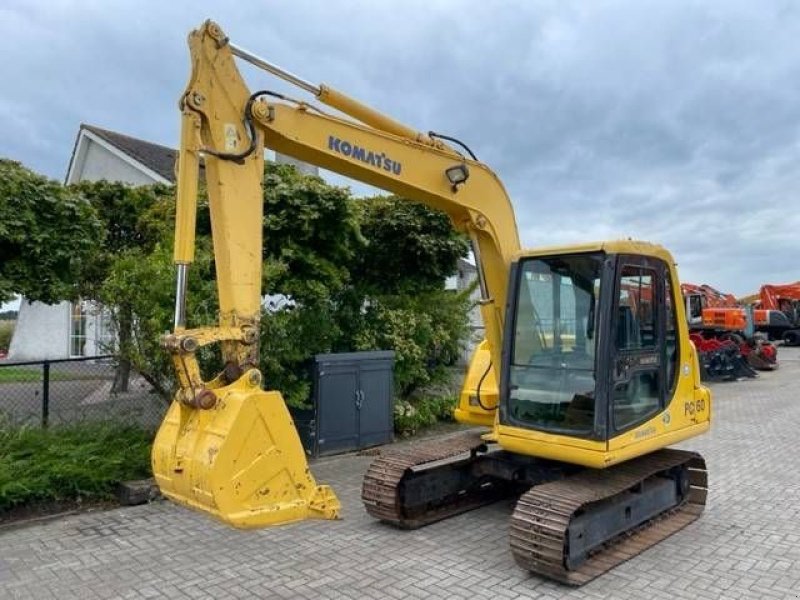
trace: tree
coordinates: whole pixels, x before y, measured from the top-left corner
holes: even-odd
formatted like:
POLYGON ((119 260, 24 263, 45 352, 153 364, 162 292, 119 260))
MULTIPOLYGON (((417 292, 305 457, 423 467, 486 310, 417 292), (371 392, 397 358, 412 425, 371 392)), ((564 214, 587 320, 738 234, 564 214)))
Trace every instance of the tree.
POLYGON ((354 259, 364 254, 365 239, 361 236, 355 206, 347 189, 326 184, 320 177, 301 174, 293 166, 268 163, 265 167, 264 196, 264 258, 271 266, 265 270, 264 290, 268 293, 282 293, 301 303, 325 301, 343 290, 351 281, 350 270, 354 259))
POLYGON ((132 352, 133 307, 130 295, 110 295, 103 289, 113 266, 132 265, 152 251, 155 245, 166 234, 163 224, 148 217, 152 208, 172 194, 171 189, 162 185, 136 187, 119 182, 103 181, 93 182, 85 181, 70 187, 70 191, 86 200, 92 206, 106 233, 98 242, 97 250, 85 267, 80 283, 81 294, 85 297, 105 301, 105 310, 111 311, 120 361, 116 370, 112 391, 117 392, 127 392, 131 367, 130 356, 132 352))
MULTIPOLYGON (((395 199, 353 200, 347 190, 329 185, 319 178, 300 174, 288 165, 265 165, 264 206, 263 288, 267 294, 281 295, 283 306, 262 311, 260 366, 267 387, 281 390, 289 405, 303 405, 309 400, 311 388, 310 366, 314 353, 390 348, 397 352, 398 388, 405 393, 440 377, 445 366, 455 361, 466 330, 466 298, 443 289, 444 278, 455 271, 457 257, 466 253, 466 242, 453 232, 445 216, 395 199), (400 233, 406 228, 414 233, 406 239, 400 233), (383 260, 387 268, 378 269, 383 260)), ((174 201, 173 195, 157 195, 136 221, 136 227, 155 232, 140 252, 129 249, 116 254, 101 287, 98 298, 110 305, 122 299, 130 308, 132 326, 131 341, 123 350, 137 370, 167 397, 174 382, 171 364, 157 343, 161 334, 171 328, 175 273, 171 261, 174 201)), ((188 310, 189 326, 211 325, 218 319, 214 267, 207 202, 201 197, 198 204, 197 252, 189 277, 188 310)), ((208 374, 220 367, 218 354, 205 350, 200 359, 208 374)))
POLYGON ((79 294, 79 286, 85 266, 93 261, 98 242, 105 238, 102 225, 90 205, 79 196, 56 182, 34 173, 15 161, 0 158, 0 266, 0 300, 8 300, 18 293, 30 300, 51 304, 64 300, 75 299, 79 294))
POLYGON ((457 258, 466 256, 469 248, 466 237, 455 231, 447 215, 419 203, 413 202, 394 196, 378 196, 358 202, 360 230, 367 242, 367 249, 356 259, 353 271, 354 279, 371 293, 384 294, 413 294, 425 291, 441 290, 446 278, 457 271, 457 258))
POLYGON ((361 326, 354 336, 354 350, 390 349, 395 351, 395 385, 400 397, 404 398, 429 385, 446 382, 449 376, 448 368, 457 361, 469 332, 467 313, 470 307, 469 291, 457 292, 440 289, 409 295, 401 294, 380 296, 371 299, 363 317, 361 326))
MULTIPOLYGON (((108 306, 113 306, 122 299, 130 311, 132 324, 129 342, 118 347, 121 360, 125 360, 167 400, 171 397, 174 385, 174 377, 172 365, 166 352, 160 346, 161 335, 172 328, 175 268, 172 263, 172 242, 167 240, 157 242, 150 252, 140 255, 130 252, 121 254, 112 264, 100 290, 98 299, 108 306)), ((190 319, 189 326, 209 325, 216 320, 217 308, 212 271, 212 258, 209 238, 200 238, 196 251, 196 260, 192 267, 189 282, 187 310, 190 319)), ((218 359, 203 348, 200 355, 207 367, 211 369, 218 367, 218 359)), ((119 319, 119 312, 114 311, 111 318, 119 319)), ((172 198, 160 200, 169 203, 172 198)))
MULTIPOLYGON (((265 311, 262 315, 262 366, 268 386, 282 390, 296 405, 307 399, 309 380, 307 368, 310 357, 316 352, 329 351, 341 342, 341 333, 334 316, 337 298, 347 287, 349 279, 348 263, 362 243, 349 194, 345 189, 329 186, 319 178, 300 175, 290 166, 268 164, 265 168, 264 203, 264 291, 271 294, 284 294, 291 308, 278 312, 265 311)), ((129 308, 133 325, 130 343, 119 350, 157 390, 168 396, 174 383, 171 365, 158 343, 161 334, 170 329, 174 297, 174 268, 170 260, 173 238, 175 199, 170 190, 168 194, 157 194, 135 221, 135 230, 149 232, 141 252, 131 249, 115 254, 98 293, 98 298, 110 306, 124 302, 129 308)), ((198 205, 196 260, 190 269, 187 313, 190 326, 211 325, 217 321, 218 311, 208 204, 202 190, 198 205)), ((218 353, 204 349, 200 360, 208 373, 220 367, 218 353)))
POLYGON ((364 252, 365 242, 359 231, 356 208, 347 189, 328 185, 321 178, 301 174, 289 165, 267 164, 265 168, 264 199, 264 288, 268 294, 283 294, 288 300, 280 310, 267 310, 262 313, 261 365, 267 384, 281 390, 290 405, 298 406, 308 402, 311 388, 310 367, 313 354, 353 349, 351 340, 352 314, 356 312, 361 300, 352 293, 351 264, 364 252))
POLYGON ((354 349, 390 349, 396 352, 395 384, 403 398, 430 384, 443 382, 448 376, 447 368, 457 360, 469 332, 468 313, 470 306, 469 291, 458 293, 444 289, 445 279, 457 271, 457 259, 468 254, 467 238, 455 231, 447 215, 423 205, 394 196, 379 196, 359 202, 359 220, 362 234, 367 241, 367 250, 358 257, 353 268, 353 278, 362 291, 365 309, 353 336, 354 349))
POLYGON ((266 381, 281 390, 291 406, 306 403, 311 391, 310 366, 315 353, 383 349, 396 351, 396 385, 403 395, 447 377, 446 367, 456 362, 468 333, 469 295, 444 290, 445 278, 457 271, 457 258, 467 255, 468 241, 454 230, 446 214, 394 196, 353 200, 345 190, 329 186, 320 179, 299 174, 289 166, 268 166, 265 184, 265 257, 268 264, 266 290, 289 295, 296 302, 280 311, 266 312, 262 318, 261 362, 266 381))
MULTIPOLYGON (((112 324, 118 335, 117 348, 120 366, 115 377, 115 387, 121 391, 127 379, 127 371, 132 367, 166 399, 171 398, 174 379, 172 364, 160 345, 161 336, 172 328, 175 286, 175 268, 172 261, 175 209, 175 188, 158 185, 153 186, 131 187, 124 184, 104 182, 84 183, 79 184, 80 191, 100 213, 111 233, 111 239, 91 269, 94 279, 87 279, 84 288, 111 311, 112 324)), ((218 309, 215 287, 210 232, 210 219, 205 191, 201 185, 198 198, 197 237, 195 260, 190 269, 187 306, 190 326, 208 325, 216 321, 218 309)), ((211 369, 216 368, 218 362, 213 352, 203 348, 200 355, 203 362, 211 369)))

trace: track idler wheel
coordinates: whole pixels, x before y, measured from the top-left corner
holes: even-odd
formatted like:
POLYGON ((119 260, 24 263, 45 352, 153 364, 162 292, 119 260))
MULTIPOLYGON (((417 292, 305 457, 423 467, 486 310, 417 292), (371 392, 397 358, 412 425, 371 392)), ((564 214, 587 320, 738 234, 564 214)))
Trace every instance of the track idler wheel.
POLYGON ((785 332, 782 339, 785 345, 790 346, 800 346, 800 329, 796 330, 792 330, 785 332))

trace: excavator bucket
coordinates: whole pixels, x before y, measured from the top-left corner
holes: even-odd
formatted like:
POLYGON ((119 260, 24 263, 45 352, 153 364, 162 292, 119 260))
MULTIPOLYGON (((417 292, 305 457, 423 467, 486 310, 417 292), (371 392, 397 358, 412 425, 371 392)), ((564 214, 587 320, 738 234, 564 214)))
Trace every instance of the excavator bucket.
POLYGON ((262 390, 256 385, 248 385, 248 372, 231 385, 212 390, 219 401, 208 410, 188 406, 176 400, 172 404, 156 436, 152 454, 153 473, 163 494, 171 500, 210 514, 236 527, 251 528, 282 524, 309 518, 338 519, 340 503, 331 489, 325 485, 317 485, 310 472, 302 445, 287 408, 279 392, 262 390))

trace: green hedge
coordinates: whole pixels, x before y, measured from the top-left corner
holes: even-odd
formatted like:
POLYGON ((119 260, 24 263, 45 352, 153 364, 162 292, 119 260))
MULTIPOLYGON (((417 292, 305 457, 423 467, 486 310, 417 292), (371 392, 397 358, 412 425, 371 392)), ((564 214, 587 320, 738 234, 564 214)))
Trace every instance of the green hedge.
POLYGON ((32 428, 0 430, 0 514, 18 506, 54 502, 99 501, 113 498, 117 483, 127 480, 151 477, 150 456, 152 434, 137 428, 108 424, 83 424, 83 425, 45 429, 32 428))

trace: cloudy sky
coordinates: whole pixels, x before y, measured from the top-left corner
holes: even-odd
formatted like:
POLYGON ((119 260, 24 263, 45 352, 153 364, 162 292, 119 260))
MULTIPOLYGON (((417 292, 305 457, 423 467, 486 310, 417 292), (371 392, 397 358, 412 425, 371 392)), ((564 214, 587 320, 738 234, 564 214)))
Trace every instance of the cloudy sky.
MULTIPOLYGON (((800 280, 800 203, 800 4, 792 0, 618 1, 521 1, 395 0, 352 2, 281 0, 241 2, 5 0, 0 5, 0 156, 16 159, 38 172, 63 180, 79 123, 85 122, 174 147, 178 137, 177 100, 189 75, 185 35, 209 16, 220 23, 234 42, 313 82, 326 82, 421 130, 432 129, 462 138, 504 181, 514 202, 523 243, 527 246, 633 236, 662 243, 675 254, 683 279, 744 295, 762 283, 800 280)), ((243 68, 252 89, 266 85, 262 74, 243 68)))

